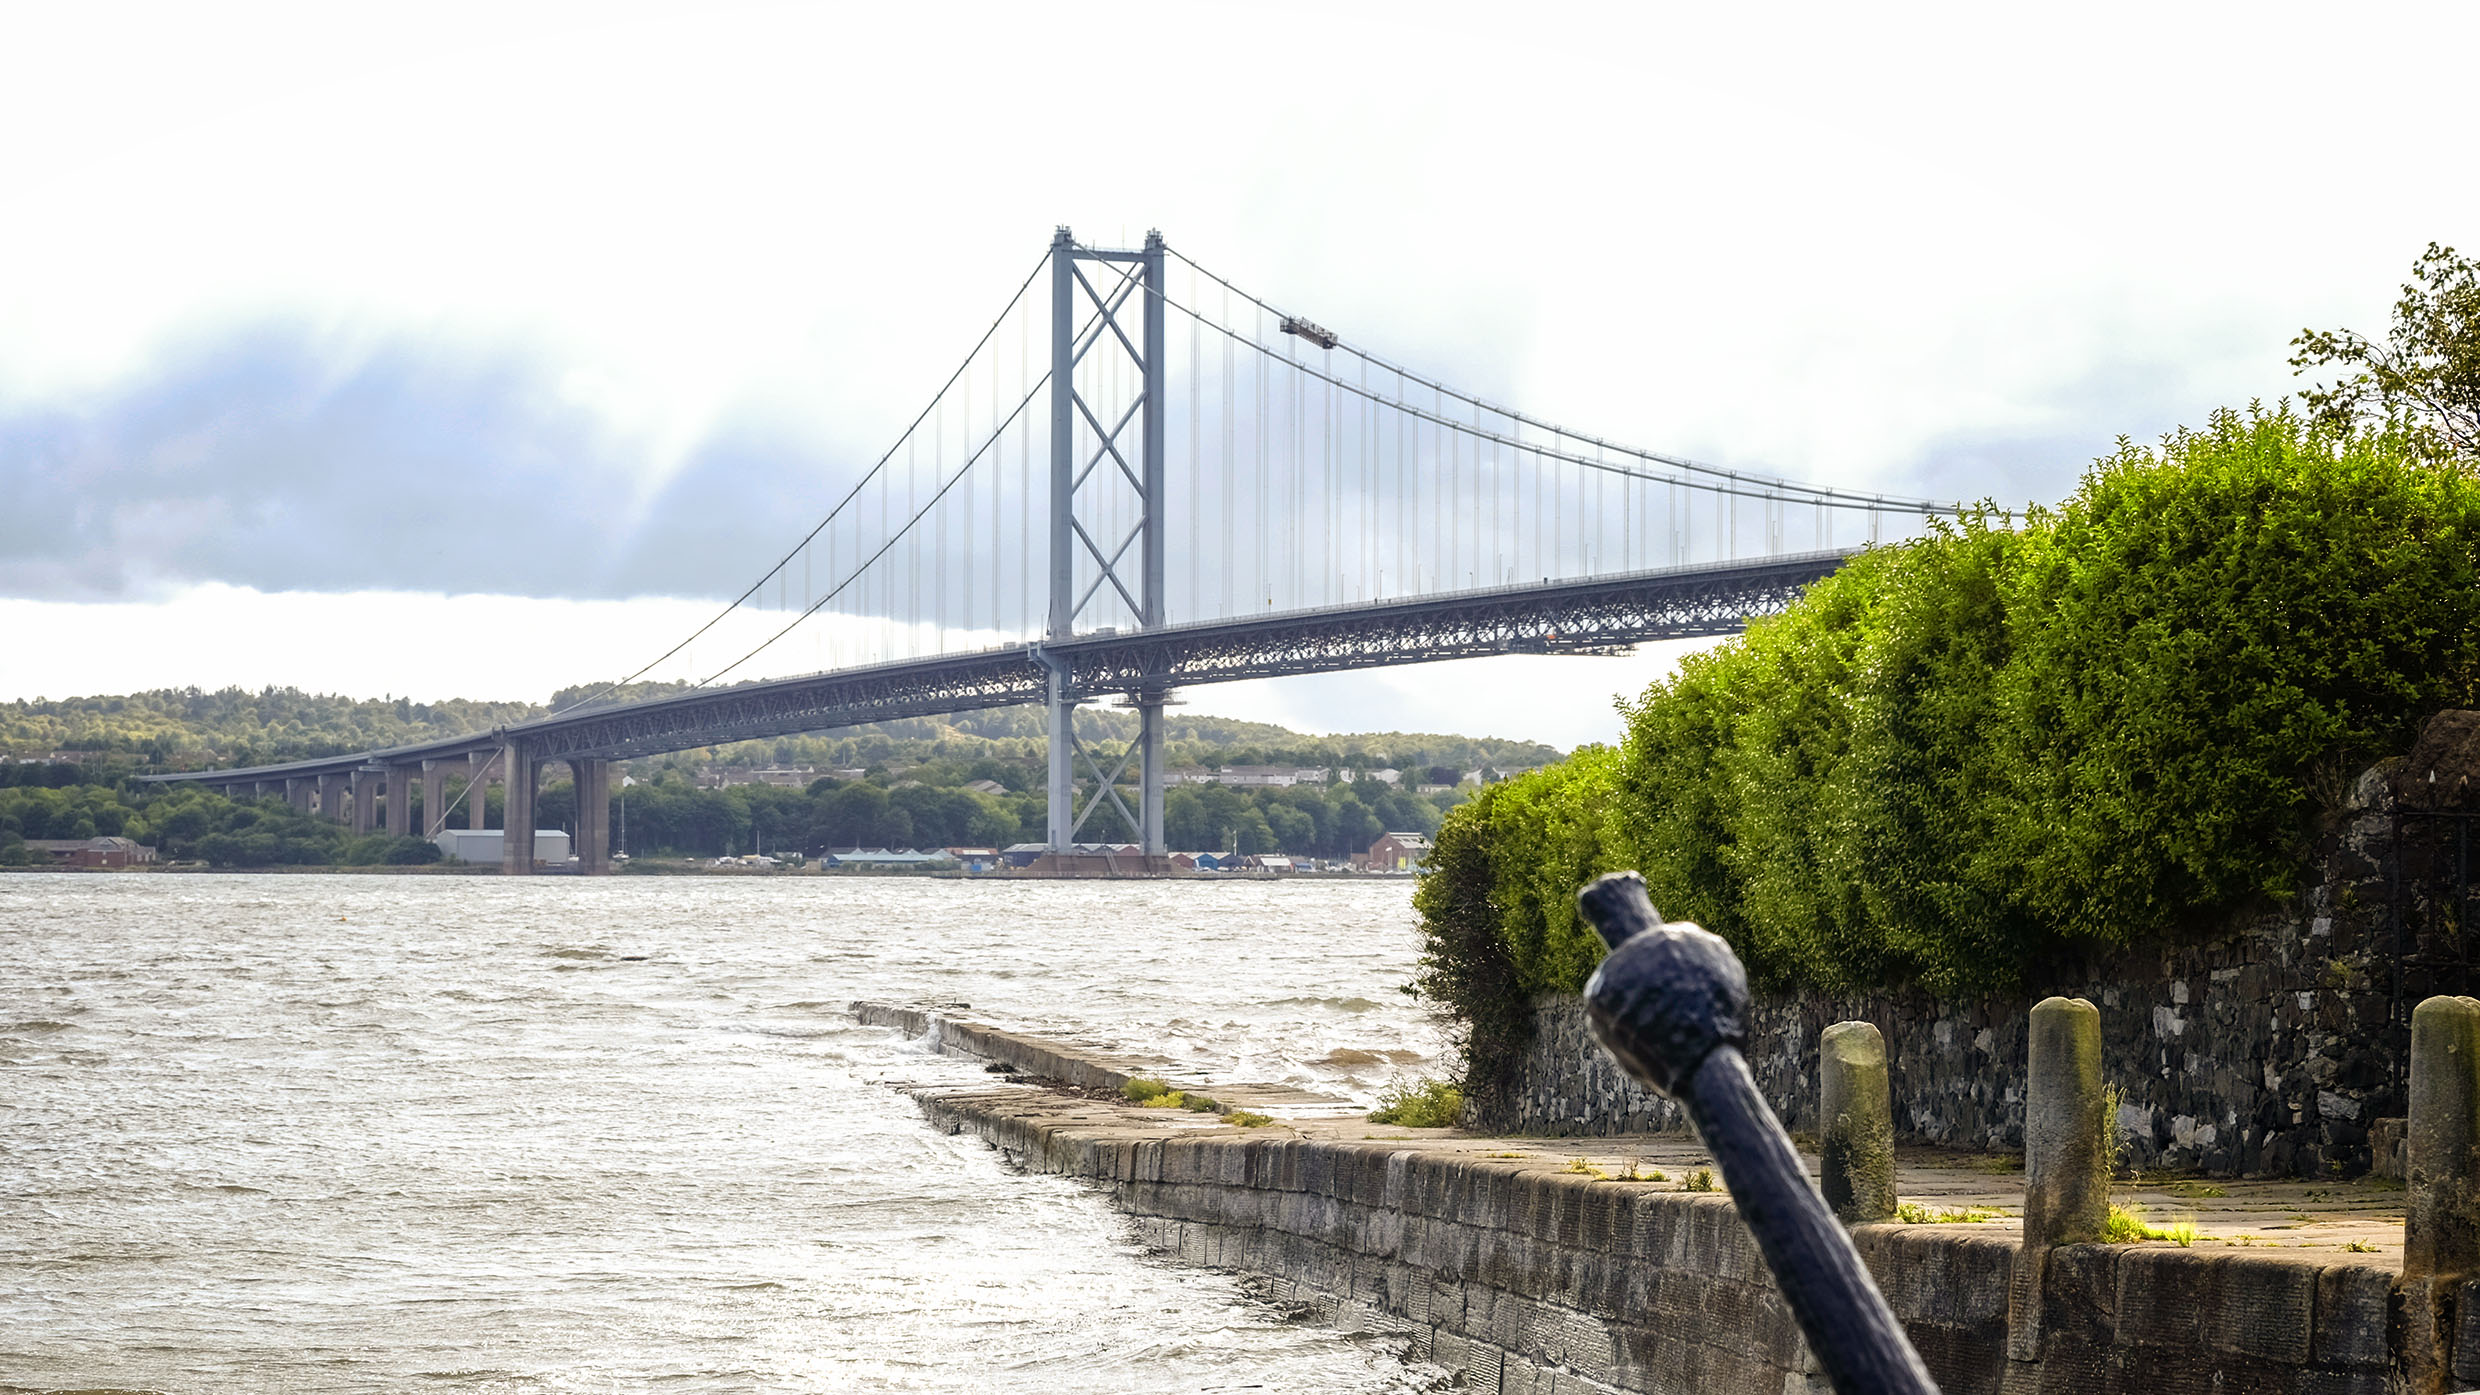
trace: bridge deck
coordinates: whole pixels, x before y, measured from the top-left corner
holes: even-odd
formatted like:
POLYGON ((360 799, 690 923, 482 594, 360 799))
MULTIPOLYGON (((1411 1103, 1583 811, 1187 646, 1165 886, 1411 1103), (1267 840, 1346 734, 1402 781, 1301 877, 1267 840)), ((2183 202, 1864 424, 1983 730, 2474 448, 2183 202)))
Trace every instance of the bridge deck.
POLYGON ((1514 653, 1593 653, 1646 641, 1726 635, 1740 631, 1750 618, 1779 613, 1809 584, 1837 569, 1857 552, 1845 550, 1467 591, 1169 626, 1146 632, 1093 634, 1054 644, 1024 644, 771 680, 641 702, 598 707, 443 740, 276 765, 147 776, 153 781, 227 783, 302 777, 463 756, 520 741, 539 759, 636 756, 883 721, 1041 702, 1054 664, 1064 670, 1071 695, 1086 698, 1214 683, 1514 653))

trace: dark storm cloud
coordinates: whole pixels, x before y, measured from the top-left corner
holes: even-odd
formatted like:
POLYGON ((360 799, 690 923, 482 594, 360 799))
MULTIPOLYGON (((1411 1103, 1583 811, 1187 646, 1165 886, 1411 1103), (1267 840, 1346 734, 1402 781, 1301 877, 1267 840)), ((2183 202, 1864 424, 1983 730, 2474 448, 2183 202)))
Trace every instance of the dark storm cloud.
POLYGON ((539 366, 510 356, 485 360, 405 341, 342 355, 296 327, 242 331, 170 356, 125 386, 72 405, 0 405, 0 594, 44 600, 133 599, 165 585, 217 580, 269 591, 362 589, 476 591, 544 597, 716 596, 734 594, 832 501, 817 447, 748 427, 708 439, 641 506, 643 459, 593 412, 563 400, 539 366))

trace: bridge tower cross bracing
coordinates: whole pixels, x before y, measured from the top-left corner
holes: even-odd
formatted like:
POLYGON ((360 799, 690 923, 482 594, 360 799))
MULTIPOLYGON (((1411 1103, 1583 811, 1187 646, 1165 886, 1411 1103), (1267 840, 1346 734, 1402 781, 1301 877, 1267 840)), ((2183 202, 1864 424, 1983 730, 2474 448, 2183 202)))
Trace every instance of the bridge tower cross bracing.
MULTIPOLYGON (((1073 640, 1079 620, 1110 588, 1145 631, 1165 624, 1166 527, 1165 250, 1159 231, 1149 231, 1143 249, 1132 252, 1081 247, 1063 226, 1052 241, 1052 300, 1048 642, 1073 640), (1125 356, 1139 378, 1135 402, 1090 401, 1078 387, 1078 368, 1096 350, 1125 356), (1093 493, 1128 488, 1135 496, 1137 521, 1131 534, 1115 538, 1103 525, 1113 515, 1099 504, 1081 517, 1077 502, 1090 483, 1093 493), (1133 267, 1134 275, 1098 284, 1084 274, 1080 261, 1133 267), (1077 459, 1077 424, 1082 419, 1096 443, 1089 459, 1077 459), (1131 299, 1141 299, 1134 344, 1122 320, 1131 299), (1091 558, 1096 574, 1080 594, 1077 574, 1080 555, 1091 558), (1132 423, 1139 426, 1134 468, 1120 445, 1132 423), (1087 305, 1095 318, 1081 344, 1076 323, 1087 305), (1137 550, 1134 578, 1126 574, 1130 546, 1137 550)), ((1135 740, 1108 767, 1076 732, 1076 707, 1086 695, 1073 690, 1067 662, 1047 656, 1049 753, 1047 844, 1053 855, 1066 851, 1095 810, 1108 802, 1136 829, 1145 855, 1163 855, 1163 713, 1168 684, 1147 676, 1130 695, 1140 722, 1135 740), (1138 766, 1139 810, 1129 812, 1115 786, 1133 757, 1138 766), (1095 783, 1080 805, 1080 760, 1095 783)))

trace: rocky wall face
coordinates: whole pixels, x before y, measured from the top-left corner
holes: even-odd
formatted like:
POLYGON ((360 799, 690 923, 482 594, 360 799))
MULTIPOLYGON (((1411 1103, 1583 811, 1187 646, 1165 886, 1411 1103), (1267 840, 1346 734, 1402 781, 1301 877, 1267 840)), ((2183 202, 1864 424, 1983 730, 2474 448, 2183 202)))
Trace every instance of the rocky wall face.
MULTIPOLYGON (((2157 943, 2046 974, 2020 994, 1945 1003, 1914 992, 1864 995, 1760 994, 1752 1012, 1748 1056, 1761 1089, 1792 1132, 1817 1132, 1818 1035, 1835 1020, 1872 1021, 1887 1040, 1896 1133, 1901 1141, 1997 1151, 2022 1148, 2028 1011, 2049 994, 2087 998, 2102 1012, 2105 1080, 2121 1092, 2117 1116, 2126 1165, 2236 1174, 2355 1176, 2370 1167, 2369 1129, 2377 1115, 2399 1113, 2392 909, 2394 791, 2389 767, 2377 767, 2355 783, 2338 823, 2315 849, 2321 878, 2288 904, 2241 915, 2209 943, 2157 943)), ((1536 1005, 1534 1044, 1499 1087, 1474 1091, 1474 1126, 1494 1132, 1591 1136, 1685 1128, 1684 1115, 1625 1076, 1589 1037, 1579 999, 1554 997, 1536 1005)))

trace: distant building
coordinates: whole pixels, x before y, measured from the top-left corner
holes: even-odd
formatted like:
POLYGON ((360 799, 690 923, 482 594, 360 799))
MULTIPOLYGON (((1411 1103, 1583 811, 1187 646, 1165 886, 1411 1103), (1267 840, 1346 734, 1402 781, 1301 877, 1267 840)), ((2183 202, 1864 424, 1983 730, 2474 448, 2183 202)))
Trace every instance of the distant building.
POLYGON ((1400 784, 1404 772, 1393 768, 1385 768, 1363 771, 1346 768, 1337 771, 1338 778, 1345 782, 1369 781, 1384 784, 1392 787, 1400 784))
POLYGON ((961 865, 965 871, 977 873, 990 871, 1002 865, 1000 852, 996 848, 980 847, 947 847, 943 851, 961 865))
MULTIPOLYGON (((432 840, 441 850, 446 860, 482 864, 500 864, 503 858, 503 830, 495 829, 478 830, 449 828, 441 831, 432 840)), ((535 858, 536 862, 566 862, 571 855, 570 838, 565 831, 554 829, 538 829, 535 834, 535 858)))
POLYGON ((990 796, 1003 796, 1010 793, 1005 785, 995 780, 987 779, 977 779, 964 784, 961 788, 990 796))
POLYGON ((1288 874, 1299 869, 1291 857, 1279 854, 1243 855, 1237 859, 1240 868, 1246 870, 1288 874))
POLYGON ((1048 851, 1047 844, 1038 842, 1025 842, 1009 846, 1002 851, 1001 860, 1009 867, 1021 868, 1029 866, 1048 851))
POLYGON ((957 860, 944 850, 929 851, 881 849, 869 850, 857 848, 840 852, 830 850, 822 859, 822 865, 831 868, 894 870, 910 870, 957 865, 957 860))
POLYGON ((23 844, 30 852, 45 855, 53 865, 93 868, 120 868, 153 864, 157 861, 156 849, 123 837, 102 836, 82 839, 26 839, 23 844))
POLYGON ((1289 787, 1301 784, 1325 784, 1330 773, 1323 767, 1259 766, 1226 766, 1217 770, 1212 777, 1214 783, 1233 786, 1256 787, 1289 787))
POLYGON ((1421 870, 1432 849, 1432 844, 1426 836, 1416 832, 1387 832, 1373 842, 1366 856, 1367 870, 1381 872, 1404 872, 1421 870))
POLYGON ((801 766, 740 767, 734 766, 706 766, 699 769, 692 783, 698 788, 724 788, 753 785, 795 788, 804 788, 820 776, 815 767, 801 766))

